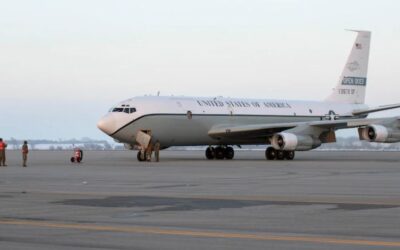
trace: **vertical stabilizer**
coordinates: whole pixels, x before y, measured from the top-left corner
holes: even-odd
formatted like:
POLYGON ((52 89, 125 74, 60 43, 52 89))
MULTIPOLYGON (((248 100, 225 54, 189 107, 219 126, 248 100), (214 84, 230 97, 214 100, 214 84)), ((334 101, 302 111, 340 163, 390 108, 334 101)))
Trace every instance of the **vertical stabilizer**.
POLYGON ((333 102, 355 104, 363 104, 365 99, 367 79, 368 64, 370 43, 371 36, 371 32, 367 31, 354 31, 358 33, 350 54, 348 58, 338 82, 331 95, 326 98, 326 101, 333 102))

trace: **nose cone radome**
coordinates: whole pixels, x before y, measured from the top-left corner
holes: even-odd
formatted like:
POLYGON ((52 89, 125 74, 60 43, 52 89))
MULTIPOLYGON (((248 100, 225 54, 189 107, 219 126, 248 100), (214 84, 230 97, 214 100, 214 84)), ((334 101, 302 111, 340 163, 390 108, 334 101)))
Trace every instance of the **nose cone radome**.
POLYGON ((111 135, 116 132, 117 128, 118 130, 115 117, 111 114, 107 114, 107 115, 100 119, 97 124, 97 127, 102 131, 108 135, 111 135))

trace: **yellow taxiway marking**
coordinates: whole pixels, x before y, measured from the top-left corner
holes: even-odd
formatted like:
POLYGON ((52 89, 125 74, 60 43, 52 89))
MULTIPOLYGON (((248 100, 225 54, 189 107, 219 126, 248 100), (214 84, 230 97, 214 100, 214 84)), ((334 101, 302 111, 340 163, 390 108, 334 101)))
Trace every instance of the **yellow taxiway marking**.
POLYGON ((56 222, 29 221, 27 220, 14 220, 0 220, 0 224, 5 225, 15 225, 52 228, 65 229, 87 230, 92 231, 103 231, 128 233, 151 234, 177 236, 184 236, 197 237, 214 238, 237 239, 245 239, 265 241, 281 241, 304 242, 309 243, 332 244, 358 245, 369 246, 392 247, 400 247, 400 241, 396 242, 355 239, 347 239, 313 236, 289 236, 285 235, 254 233, 255 234, 247 233, 233 233, 217 231, 208 231, 186 230, 159 228, 142 227, 112 226, 89 224, 75 224, 56 222))

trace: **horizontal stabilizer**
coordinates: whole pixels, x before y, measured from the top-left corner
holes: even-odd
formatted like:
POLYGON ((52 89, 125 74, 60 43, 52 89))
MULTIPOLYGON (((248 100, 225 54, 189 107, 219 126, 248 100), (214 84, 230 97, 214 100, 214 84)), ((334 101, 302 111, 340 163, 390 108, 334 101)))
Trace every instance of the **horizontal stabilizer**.
POLYGON ((400 108, 400 103, 398 103, 396 104, 384 105, 372 108, 361 110, 357 110, 352 112, 352 114, 356 116, 359 115, 367 114, 381 111, 393 109, 398 108, 400 108))

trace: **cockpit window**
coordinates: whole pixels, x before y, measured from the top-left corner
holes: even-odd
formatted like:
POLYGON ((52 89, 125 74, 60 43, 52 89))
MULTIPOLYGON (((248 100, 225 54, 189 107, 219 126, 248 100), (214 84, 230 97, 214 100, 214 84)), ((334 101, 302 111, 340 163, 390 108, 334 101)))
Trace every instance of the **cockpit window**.
POLYGON ((128 114, 136 112, 136 108, 132 108, 132 106, 130 109, 129 105, 120 105, 123 107, 115 107, 110 110, 110 112, 123 112, 128 114))
POLYGON ((113 109, 112 112, 122 112, 123 110, 123 108, 121 108, 117 107, 113 109))

